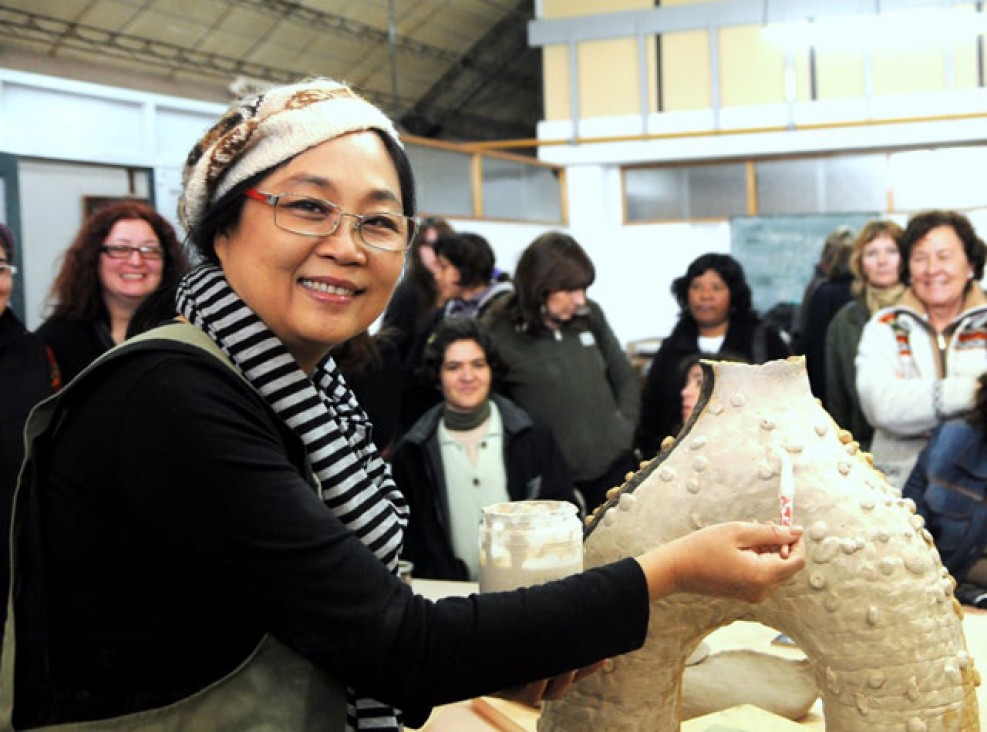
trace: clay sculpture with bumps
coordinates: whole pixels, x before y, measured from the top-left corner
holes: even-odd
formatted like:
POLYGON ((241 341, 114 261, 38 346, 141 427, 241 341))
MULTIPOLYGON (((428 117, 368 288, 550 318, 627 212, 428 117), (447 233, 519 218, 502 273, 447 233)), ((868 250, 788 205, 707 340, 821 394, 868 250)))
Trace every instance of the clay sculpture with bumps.
POLYGON ((890 486, 846 431, 841 430, 810 393, 804 363, 801 357, 754 366, 722 362, 705 364, 704 393, 692 417, 676 440, 610 496, 589 521, 585 541, 586 568, 642 552, 702 527, 731 520, 778 521, 781 475, 788 469, 795 485, 794 520, 805 527, 807 566, 761 605, 679 594, 652 605, 646 644, 638 651, 611 660, 603 671, 583 679, 561 700, 544 705, 538 728, 541 732, 574 732, 585 730, 671 732, 679 729, 681 681, 686 658, 708 633, 735 620, 755 620, 790 635, 808 657, 822 698, 827 731, 834 732, 976 732, 980 729, 975 689, 980 680, 962 634, 962 608, 952 595, 955 583, 941 564, 930 535, 911 503, 890 486))

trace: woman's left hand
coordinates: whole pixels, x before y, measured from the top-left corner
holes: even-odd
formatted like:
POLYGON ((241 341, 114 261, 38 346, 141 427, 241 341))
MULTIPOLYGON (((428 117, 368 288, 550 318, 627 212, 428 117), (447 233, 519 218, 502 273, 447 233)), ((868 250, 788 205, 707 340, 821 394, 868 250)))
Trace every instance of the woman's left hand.
POLYGON ((575 671, 565 672, 549 679, 544 679, 498 692, 495 696, 535 707, 540 707, 542 701, 550 701, 562 698, 577 681, 596 672, 602 668, 606 661, 603 660, 575 671))

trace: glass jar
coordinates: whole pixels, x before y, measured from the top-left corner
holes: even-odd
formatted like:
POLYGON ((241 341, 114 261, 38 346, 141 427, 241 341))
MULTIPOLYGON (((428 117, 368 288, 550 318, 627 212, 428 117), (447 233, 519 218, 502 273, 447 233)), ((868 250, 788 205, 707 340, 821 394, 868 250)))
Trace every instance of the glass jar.
POLYGON ((503 591, 538 584, 582 571, 583 564, 582 527, 575 505, 564 501, 533 500, 494 504, 483 508, 478 535, 479 553, 479 588, 481 592, 503 591))

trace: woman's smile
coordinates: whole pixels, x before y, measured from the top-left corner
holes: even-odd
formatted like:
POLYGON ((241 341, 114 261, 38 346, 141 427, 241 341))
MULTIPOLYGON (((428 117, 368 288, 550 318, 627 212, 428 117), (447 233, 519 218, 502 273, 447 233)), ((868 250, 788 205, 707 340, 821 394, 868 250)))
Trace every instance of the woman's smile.
MULTIPOLYGON (((216 239, 216 252, 232 288, 278 337, 308 373, 332 347, 366 330, 384 309, 404 265, 404 252, 371 248, 362 241, 360 231, 346 220, 330 234, 311 237, 278 226, 273 206, 249 196, 237 226, 216 239)), ((329 201, 360 216, 376 212, 402 212, 400 186, 396 169, 378 133, 362 131, 339 136, 307 150, 261 180, 258 187, 277 195, 289 193, 329 201)))
POLYGON ((329 296, 330 301, 349 302, 355 296, 361 294, 362 290, 355 285, 349 282, 326 277, 314 278, 304 278, 299 278, 299 283, 314 294, 320 299, 324 299, 323 296, 329 296))

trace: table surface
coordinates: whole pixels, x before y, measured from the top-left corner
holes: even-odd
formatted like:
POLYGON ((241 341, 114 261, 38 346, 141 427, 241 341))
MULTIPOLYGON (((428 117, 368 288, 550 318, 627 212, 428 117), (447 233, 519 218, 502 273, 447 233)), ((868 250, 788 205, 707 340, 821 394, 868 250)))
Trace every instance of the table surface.
MULTIPOLYGON (((499 699, 484 697, 437 708, 421 730, 425 732, 535 732, 538 714, 536 709, 499 699)), ((739 621, 711 633, 705 640, 713 652, 732 649, 754 649, 791 658, 805 657, 799 649, 771 644, 778 631, 756 623, 739 621)), ((964 629, 969 651, 981 673, 987 675, 987 611, 964 607, 964 629)), ((474 583, 451 582, 415 579, 413 583, 416 592, 433 600, 448 596, 464 596, 478 590, 474 583)), ((807 730, 825 731, 821 703, 818 699, 807 716, 798 722, 798 727, 807 730)), ((987 681, 976 689, 982 717, 987 713, 987 681)))

